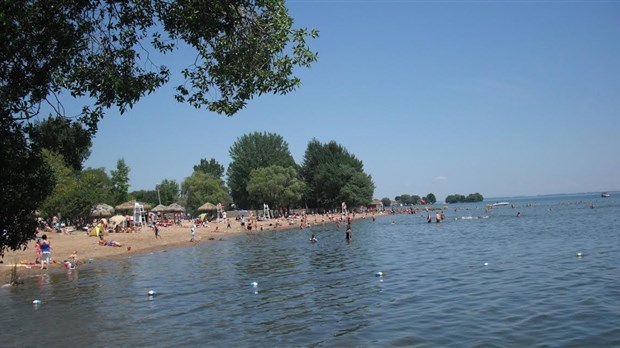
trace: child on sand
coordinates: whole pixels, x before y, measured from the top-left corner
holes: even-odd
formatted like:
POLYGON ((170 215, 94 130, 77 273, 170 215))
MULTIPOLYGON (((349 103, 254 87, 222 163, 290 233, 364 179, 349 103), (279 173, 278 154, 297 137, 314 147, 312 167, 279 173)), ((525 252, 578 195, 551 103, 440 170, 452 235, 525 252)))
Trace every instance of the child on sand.
POLYGON ((42 259, 41 242, 42 241, 38 238, 37 238, 35 246, 36 256, 35 260, 35 264, 40 264, 42 259))

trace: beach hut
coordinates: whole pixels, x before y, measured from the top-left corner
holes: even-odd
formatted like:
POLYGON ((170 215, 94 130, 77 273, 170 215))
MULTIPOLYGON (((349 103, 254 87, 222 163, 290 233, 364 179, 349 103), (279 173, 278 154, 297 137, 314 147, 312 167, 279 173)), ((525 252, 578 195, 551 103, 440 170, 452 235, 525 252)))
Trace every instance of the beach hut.
POLYGON ((171 213, 173 213, 173 220, 176 224, 177 223, 181 220, 181 216, 185 210, 185 208, 177 203, 172 203, 166 207, 166 212, 171 213))
POLYGON ((369 205, 367 207, 369 211, 381 211, 384 209, 382 201, 377 199, 373 199, 369 205))

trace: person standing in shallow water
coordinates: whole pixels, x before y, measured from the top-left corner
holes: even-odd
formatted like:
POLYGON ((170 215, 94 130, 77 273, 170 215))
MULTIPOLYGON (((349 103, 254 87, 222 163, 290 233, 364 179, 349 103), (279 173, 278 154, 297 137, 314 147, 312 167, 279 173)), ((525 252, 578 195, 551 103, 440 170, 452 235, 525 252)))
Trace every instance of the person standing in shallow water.
POLYGON ((50 244, 47 239, 47 235, 43 234, 41 238, 41 242, 40 246, 42 254, 41 265, 41 269, 45 268, 46 269, 48 268, 51 262, 51 248, 50 244))
POLYGON ((348 227, 347 225, 346 234, 346 241, 351 241, 352 239, 352 230, 350 224, 348 227))

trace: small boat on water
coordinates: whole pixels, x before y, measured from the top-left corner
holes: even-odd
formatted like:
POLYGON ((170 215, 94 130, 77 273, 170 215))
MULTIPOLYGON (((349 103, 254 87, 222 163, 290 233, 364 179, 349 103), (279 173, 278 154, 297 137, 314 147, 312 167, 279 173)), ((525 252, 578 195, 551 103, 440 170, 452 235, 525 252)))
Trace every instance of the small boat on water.
POLYGON ((511 204, 508 202, 495 202, 497 203, 493 203, 492 206, 494 207, 503 206, 507 206, 511 204))
POLYGON ((610 197, 610 194, 607 192, 603 192, 601 195, 601 197, 606 198, 610 197))

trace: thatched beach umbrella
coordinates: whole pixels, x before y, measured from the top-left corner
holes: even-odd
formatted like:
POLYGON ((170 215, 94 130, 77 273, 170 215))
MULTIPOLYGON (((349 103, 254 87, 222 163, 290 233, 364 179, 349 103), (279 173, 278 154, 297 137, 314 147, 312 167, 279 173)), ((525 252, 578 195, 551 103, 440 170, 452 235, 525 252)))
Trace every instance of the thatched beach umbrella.
POLYGON ((176 203, 173 203, 166 207, 166 211, 171 212, 184 212, 185 210, 186 209, 182 206, 176 203))
POLYGON ((197 209, 199 211, 208 211, 217 210, 217 206, 209 202, 208 202, 204 204, 197 209))
POLYGON ((91 216, 96 217, 107 217, 112 216, 115 210, 112 206, 105 204, 101 203, 103 204, 97 204, 91 211, 91 216))
POLYGON ((161 204, 160 204, 151 209, 151 212, 163 212, 168 211, 166 206, 161 204))
POLYGON ((149 204, 135 201, 130 201, 126 202, 116 206, 115 209, 118 210, 133 210, 135 206, 135 203, 142 205, 145 210, 148 210, 152 207, 149 204))

